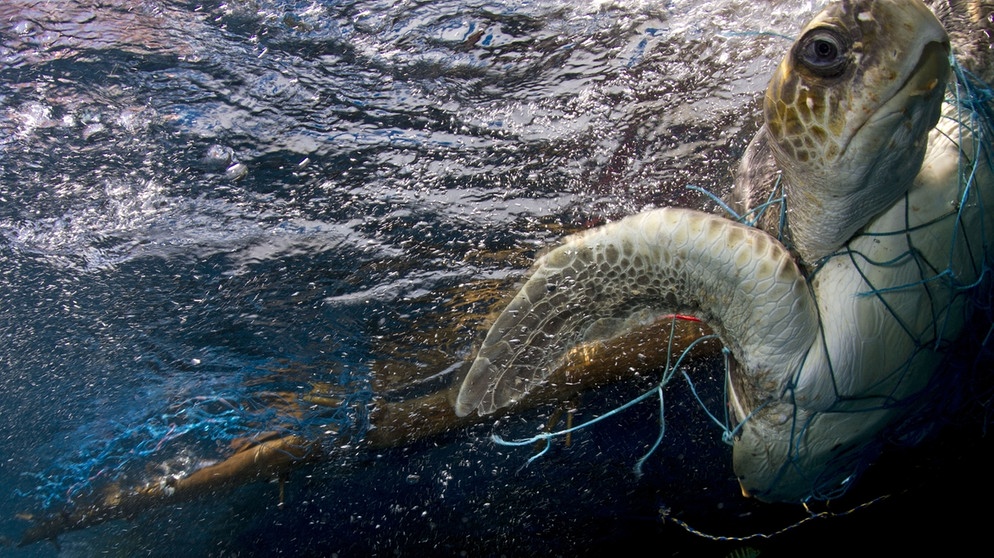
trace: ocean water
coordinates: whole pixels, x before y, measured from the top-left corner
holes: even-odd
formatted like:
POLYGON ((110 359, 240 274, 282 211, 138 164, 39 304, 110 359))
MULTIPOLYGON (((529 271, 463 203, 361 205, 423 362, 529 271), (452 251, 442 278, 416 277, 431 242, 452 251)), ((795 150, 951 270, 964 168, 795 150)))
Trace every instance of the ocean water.
MULTIPOLYGON (((895 549, 909 549, 934 536, 952 550, 976 532, 966 506, 986 494, 983 457, 990 446, 977 423, 959 425, 921 449, 890 452, 835 512, 872 504, 843 517, 817 517, 781 535, 744 542, 709 540, 668 520, 675 516, 712 535, 771 534, 811 516, 800 507, 761 504, 739 497, 721 435, 683 385, 667 399, 667 438, 639 477, 631 469, 658 433, 658 410, 652 403, 583 432, 525 468, 531 450, 494 445, 489 434, 517 437, 544 427, 553 405, 394 448, 364 447, 365 409, 375 394, 419 394, 446 386, 472 351, 490 313, 542 250, 566 234, 653 206, 714 206, 690 184, 721 194, 759 121, 758 100, 768 77, 799 27, 820 8, 819 2, 540 0, 129 2, 4 0, 0 7, 0 522, 0 554, 14 556, 131 556, 600 555, 646 543, 659 555, 723 556, 749 545, 767 555, 794 555, 811 545, 841 553, 868 535, 895 549), (281 506, 275 483, 258 482, 18 548, 29 514, 55 513, 112 482, 127 483, 221 459, 232 439, 268 429, 329 439, 328 458, 290 474, 281 506), (315 391, 345 402, 340 407, 287 409, 315 391)), ((645 389, 645 380, 595 391, 577 401, 578 419, 602 413, 645 389)), ((707 404, 720 406, 722 363, 705 360, 692 369, 707 404)))

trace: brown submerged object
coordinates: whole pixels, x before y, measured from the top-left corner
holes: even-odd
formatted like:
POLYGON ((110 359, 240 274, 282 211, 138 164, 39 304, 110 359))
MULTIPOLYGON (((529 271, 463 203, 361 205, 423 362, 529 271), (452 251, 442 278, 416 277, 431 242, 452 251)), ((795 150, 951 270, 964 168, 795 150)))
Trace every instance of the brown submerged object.
MULTIPOLYGON (((25 545, 44 540, 53 540, 61 534, 117 519, 128 519, 154 508, 179 503, 206 496, 228 488, 253 482, 281 479, 295 470, 319 460, 333 458, 334 448, 323 448, 320 440, 309 440, 299 436, 287 436, 278 438, 248 441, 230 457, 218 463, 205 466, 183 477, 160 477, 138 487, 112 485, 87 500, 79 501, 71 511, 36 520, 23 536, 19 544, 25 545)), ((630 335, 577 347, 564 359, 563 364, 543 387, 527 403, 532 406, 563 400, 581 391, 627 379, 637 372, 660 368, 680 355, 687 346, 710 332, 698 322, 675 318, 662 320, 635 330, 630 335), (672 346, 647 341, 654 339, 667 339, 671 334, 673 338, 672 346)), ((372 449, 400 446, 483 421, 485 417, 457 417, 452 409, 456 388, 448 388, 426 395, 405 400, 391 401, 378 398, 370 414, 370 427, 362 443, 372 449)), ((698 343, 690 354, 697 357, 719 353, 720 345, 713 343, 698 343)))

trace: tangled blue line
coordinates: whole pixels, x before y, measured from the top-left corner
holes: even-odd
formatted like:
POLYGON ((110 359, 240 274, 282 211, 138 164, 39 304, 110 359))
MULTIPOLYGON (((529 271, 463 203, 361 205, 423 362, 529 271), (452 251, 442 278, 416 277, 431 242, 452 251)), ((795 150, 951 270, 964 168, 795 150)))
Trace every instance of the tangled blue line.
MULTIPOLYGON (((633 468, 636 475, 641 476, 644 464, 659 447, 665 435, 666 424, 665 419, 665 401, 663 389, 681 367, 685 358, 697 344, 713 339, 717 339, 717 335, 711 334, 697 338, 685 348, 675 362, 671 364, 668 355, 663 375, 657 385, 638 396, 604 414, 576 426, 551 432, 544 432, 526 439, 506 440, 496 433, 491 436, 492 441, 499 445, 513 447, 529 445, 544 441, 544 448, 538 453, 529 458, 522 468, 526 467, 547 453, 551 447, 551 440, 589 427, 608 418, 620 413, 653 396, 657 396, 659 400, 659 414, 660 428, 658 436, 652 446, 636 463, 633 468)), ((727 417, 724 423, 711 413, 697 393, 688 375, 683 370, 683 375, 690 385, 693 395, 710 418, 724 430, 723 440, 730 440, 736 432, 727 426, 727 417)), ((675 317, 669 338, 669 349, 672 348, 675 332, 675 317)))

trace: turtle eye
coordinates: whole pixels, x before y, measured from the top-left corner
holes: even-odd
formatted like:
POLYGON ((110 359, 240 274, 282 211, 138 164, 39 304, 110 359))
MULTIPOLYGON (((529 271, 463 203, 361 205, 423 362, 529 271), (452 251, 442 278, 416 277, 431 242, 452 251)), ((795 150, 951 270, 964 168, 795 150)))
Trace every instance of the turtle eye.
POLYGON ((846 68, 849 61, 848 53, 849 49, 848 42, 843 35, 831 29, 815 29, 803 36, 795 48, 795 58, 799 64, 818 77, 836 77, 842 74, 846 68))

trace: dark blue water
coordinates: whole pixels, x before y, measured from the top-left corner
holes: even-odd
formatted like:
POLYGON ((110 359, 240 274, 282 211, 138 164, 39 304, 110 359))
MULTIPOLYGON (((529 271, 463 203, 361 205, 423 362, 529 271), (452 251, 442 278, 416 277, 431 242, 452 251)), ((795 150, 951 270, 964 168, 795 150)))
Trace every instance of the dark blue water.
MULTIPOLYGON (((569 232, 654 205, 709 205, 691 184, 722 193, 758 119, 755 102, 788 38, 818 6, 724 0, 699 7, 696 2, 430 1, 41 2, 6 0, 0 7, 0 360, 0 553, 16 556, 327 555, 586 555, 645 541, 661 555, 722 556, 744 544, 708 542, 662 520, 661 509, 720 535, 771 532, 805 517, 803 510, 746 502, 737 496, 727 448, 696 403, 676 393, 668 413, 667 445, 637 478, 630 469, 659 432, 654 404, 593 430, 522 471, 529 450, 495 447, 488 434, 526 434, 545 424, 548 408, 399 448, 372 452, 362 447, 363 409, 373 393, 419 388, 424 377, 442 386, 470 353, 488 314, 542 248, 569 232), (330 439, 332 457, 291 475, 282 508, 273 484, 261 483, 62 536, 58 542, 11 548, 29 523, 15 514, 53 511, 113 480, 129 481, 222 458, 232 437, 270 429, 330 439), (295 414, 274 404, 318 389, 347 401, 342 407, 295 414), (230 413, 239 401, 251 412, 230 413)), ((883 520, 938 491, 942 506, 958 506, 960 491, 919 456, 910 497, 892 484, 861 494, 858 503, 887 492, 895 499, 848 518, 813 522, 772 543, 750 542, 767 553, 796 549, 806 537, 844 537, 865 531, 898 540, 883 520)), ((603 412, 646 387, 634 384, 584 396, 581 414, 603 412)), ((940 447, 959 470, 969 470, 974 456, 953 436, 940 447)), ((694 369, 720 405, 720 363, 705 362, 694 369)), ((935 522, 926 505, 899 522, 901 529, 935 522)), ((962 517, 946 515, 944 525, 961 525, 962 517)))

